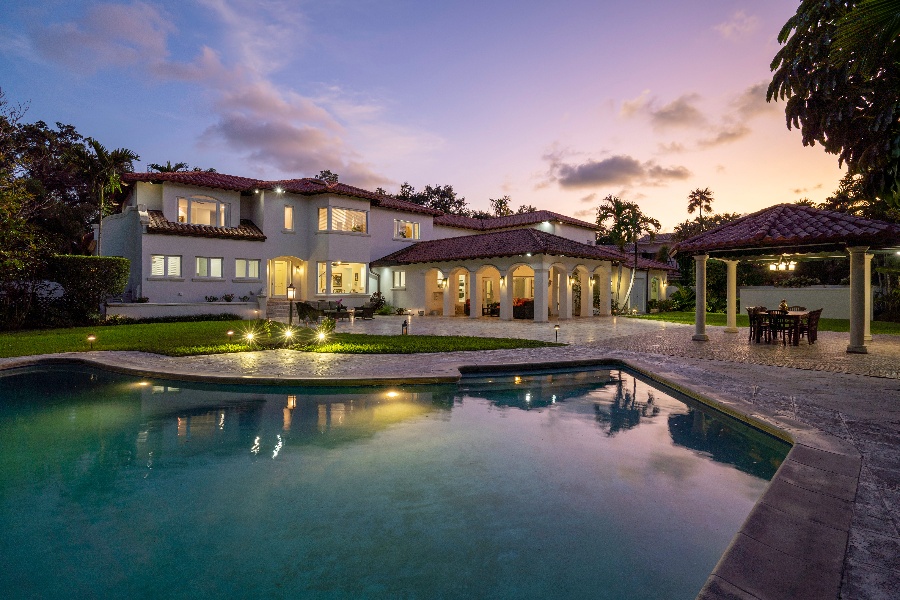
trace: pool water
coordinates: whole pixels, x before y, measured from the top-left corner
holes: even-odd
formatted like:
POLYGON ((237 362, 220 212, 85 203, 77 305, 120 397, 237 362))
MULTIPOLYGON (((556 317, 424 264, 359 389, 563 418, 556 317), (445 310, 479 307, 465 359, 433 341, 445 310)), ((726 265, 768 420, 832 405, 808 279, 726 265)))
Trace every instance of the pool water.
POLYGON ((615 370, 468 378, 456 386, 411 386, 403 388, 261 388, 142 380, 91 370, 58 368, 15 371, 0 378, 0 570, 0 597, 333 598, 694 598, 786 454, 788 445, 694 406, 625 372, 615 370))

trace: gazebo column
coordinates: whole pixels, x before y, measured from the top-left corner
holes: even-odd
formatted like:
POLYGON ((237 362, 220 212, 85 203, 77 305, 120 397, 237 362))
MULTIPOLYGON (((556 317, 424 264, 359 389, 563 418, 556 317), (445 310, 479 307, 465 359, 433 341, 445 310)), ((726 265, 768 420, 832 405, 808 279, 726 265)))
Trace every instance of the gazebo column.
POLYGON ((450 276, 452 275, 452 273, 447 276, 443 289, 443 316, 455 316, 455 295, 457 291, 450 276))
POLYGON ((612 272, 611 263, 603 263, 595 285, 599 286, 599 316, 609 316, 611 311, 611 276, 612 272))
POLYGON ((593 296, 592 291, 593 277, 586 272, 579 272, 581 287, 580 301, 581 305, 579 317, 589 317, 593 316, 593 311, 592 300, 593 296))
POLYGON ((500 278, 500 319, 508 321, 513 319, 514 287, 512 283, 514 267, 500 278))
POLYGON ((695 283, 696 289, 695 294, 696 298, 695 319, 695 333, 692 337, 692 340, 699 341, 707 341, 709 338, 706 332, 705 316, 706 300, 706 264, 708 259, 708 255, 703 254, 694 256, 695 262, 695 283))
POLYGON ((735 260, 724 260, 727 267, 727 316, 725 333, 737 333, 738 329, 736 324, 737 304, 737 266, 739 261, 735 260))
POLYGON ((872 340, 871 330, 870 332, 872 315, 871 314, 872 307, 871 290, 871 263, 874 255, 866 252, 865 257, 864 281, 865 293, 865 306, 864 329, 864 341, 868 342, 872 340))
POLYGON ((847 353, 867 353, 865 341, 866 295, 865 290, 867 283, 865 279, 866 246, 848 247, 850 258, 850 342, 847 348, 847 353))
POLYGON ((549 314, 556 317, 559 313, 559 302, 560 288, 559 281, 560 275, 559 270, 552 266, 549 271, 549 279, 548 302, 549 314))
POLYGON ((482 309, 482 291, 478 281, 477 270, 469 270, 469 289, 470 311, 469 318, 480 318, 482 309))
POLYGON ((572 283, 570 275, 564 271, 560 271, 559 280, 559 319, 572 319, 573 305, 572 283))
POLYGON ((548 285, 550 272, 549 269, 534 267, 534 322, 548 322, 548 285))

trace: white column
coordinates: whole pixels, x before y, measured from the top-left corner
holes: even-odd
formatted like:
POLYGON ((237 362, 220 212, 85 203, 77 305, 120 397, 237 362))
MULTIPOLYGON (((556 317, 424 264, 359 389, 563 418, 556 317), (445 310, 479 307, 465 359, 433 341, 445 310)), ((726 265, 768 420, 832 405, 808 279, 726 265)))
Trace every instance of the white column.
POLYGON ((573 310, 573 299, 571 278, 568 273, 564 271, 560 271, 559 282, 559 319, 571 319, 573 310))
POLYGON ((328 294, 332 293, 332 263, 329 259, 326 263, 326 269, 325 278, 326 276, 325 285, 325 291, 323 292, 328 294))
POLYGON ((559 306, 560 288, 559 281, 560 273, 558 269, 552 266, 549 271, 549 280, 548 301, 549 313, 551 316, 555 316, 559 314, 559 306))
POLYGON ((514 299, 513 278, 514 268, 509 270, 506 274, 500 276, 500 319, 508 321, 513 319, 513 303, 514 299))
POLYGON ((456 288, 453 279, 454 274, 448 274, 443 290, 443 316, 455 316, 455 306, 456 288))
POLYGON ((864 341, 872 341, 872 337, 870 329, 872 316, 871 313, 872 308, 871 287, 871 263, 874 255, 866 252, 865 257, 864 281, 865 291, 865 306, 864 329, 864 341))
POLYGON ((696 296, 695 321, 695 333, 692 337, 692 340, 699 341, 707 341, 709 338, 705 331, 706 285, 706 263, 709 255, 695 255, 695 274, 696 296))
POLYGON ((482 292, 478 275, 476 271, 470 269, 469 274, 469 288, 470 310, 469 318, 480 318, 482 315, 482 292))
POLYGON ((865 254, 868 247, 861 246, 849 248, 850 258, 850 342, 847 348, 847 353, 868 353, 865 344, 865 322, 866 312, 865 304, 866 298, 865 289, 867 285, 865 278, 865 254))
POLYGON ((727 267, 727 315, 725 333, 737 333, 738 329, 736 325, 737 303, 737 266, 739 261, 735 260, 724 260, 727 267))
POLYGON ((596 284, 599 288, 599 316, 609 316, 611 311, 611 288, 612 268, 611 263, 606 262, 601 267, 596 284))
POLYGON ((580 317, 589 317, 593 316, 593 307, 592 303, 593 299, 592 287, 593 277, 588 273, 584 271, 580 271, 579 274, 581 285, 581 306, 580 317))
POLYGON ((535 289, 534 308, 534 322, 548 322, 548 285, 550 273, 548 269, 539 267, 534 267, 534 285, 535 289))

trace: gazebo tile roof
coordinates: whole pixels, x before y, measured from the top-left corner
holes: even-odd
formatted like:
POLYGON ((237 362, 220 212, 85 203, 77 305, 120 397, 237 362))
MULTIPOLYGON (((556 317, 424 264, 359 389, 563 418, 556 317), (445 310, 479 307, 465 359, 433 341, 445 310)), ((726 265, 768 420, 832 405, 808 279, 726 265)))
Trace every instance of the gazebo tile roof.
POLYGON ((779 204, 722 225, 681 242, 675 246, 675 252, 694 253, 762 248, 794 247, 807 245, 812 246, 829 244, 862 245, 874 245, 895 243, 900 240, 900 226, 885 222, 867 219, 847 214, 794 204, 779 204))
POLYGON ((196 237, 215 238, 257 241, 265 241, 266 237, 260 229, 251 221, 245 219, 241 220, 239 227, 223 227, 173 222, 166 220, 161 211, 148 210, 149 223, 147 229, 148 233, 196 237))

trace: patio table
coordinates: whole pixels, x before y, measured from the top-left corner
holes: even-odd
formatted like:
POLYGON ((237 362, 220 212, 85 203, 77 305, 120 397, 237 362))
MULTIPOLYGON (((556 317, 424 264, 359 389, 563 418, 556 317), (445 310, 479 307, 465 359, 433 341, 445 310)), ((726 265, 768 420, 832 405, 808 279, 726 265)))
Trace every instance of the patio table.
POLYGON ((770 310, 768 315, 775 332, 781 330, 778 325, 780 319, 790 323, 790 333, 792 345, 799 346, 801 323, 804 318, 808 318, 810 311, 790 311, 770 310))

